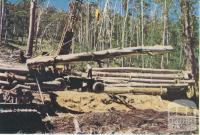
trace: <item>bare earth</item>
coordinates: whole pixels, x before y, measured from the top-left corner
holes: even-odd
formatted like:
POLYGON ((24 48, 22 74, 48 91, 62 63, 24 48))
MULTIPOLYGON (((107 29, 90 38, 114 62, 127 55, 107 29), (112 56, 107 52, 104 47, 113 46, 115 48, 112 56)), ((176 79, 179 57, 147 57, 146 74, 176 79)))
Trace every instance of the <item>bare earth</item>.
POLYGON ((175 109, 170 109, 172 106, 180 108, 177 111, 179 115, 194 114, 198 115, 198 110, 185 106, 166 100, 164 100, 159 96, 142 95, 124 94, 118 95, 114 98, 110 95, 103 93, 100 94, 84 92, 68 91, 54 93, 58 95, 57 101, 60 106, 68 109, 70 113, 63 113, 62 111, 58 111, 57 116, 50 117, 51 123, 54 126, 48 131, 51 133, 114 133, 197 133, 197 131, 187 131, 189 130, 178 131, 170 130, 168 127, 168 115, 175 115, 175 109))

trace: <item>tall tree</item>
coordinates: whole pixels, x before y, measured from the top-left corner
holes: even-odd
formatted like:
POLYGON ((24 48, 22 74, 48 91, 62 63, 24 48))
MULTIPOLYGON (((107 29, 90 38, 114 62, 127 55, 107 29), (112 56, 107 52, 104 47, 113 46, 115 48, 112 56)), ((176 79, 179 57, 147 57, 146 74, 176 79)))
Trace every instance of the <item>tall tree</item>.
MULTIPOLYGON (((142 33, 141 38, 142 36, 142 46, 144 46, 144 5, 143 0, 141 0, 141 21, 142 33)), ((142 68, 144 68, 144 57, 142 54, 142 68)))
POLYGON ((35 20, 36 6, 36 0, 31 0, 30 12, 30 16, 29 29, 29 34, 27 44, 26 56, 29 57, 31 57, 33 52, 33 48, 34 34, 34 28, 35 20))
POLYGON ((199 78, 198 67, 194 51, 195 46, 194 39, 194 32, 192 28, 194 24, 193 24, 191 16, 192 10, 192 1, 186 0, 181 0, 180 4, 181 6, 182 18, 182 22, 184 33, 183 32, 184 40, 184 50, 186 58, 185 61, 185 69, 191 71, 193 76, 196 81, 197 86, 196 90, 196 94, 198 90, 198 84, 199 78))
MULTIPOLYGON (((124 4, 124 9, 126 10, 126 14, 124 19, 122 33, 122 46, 120 47, 124 48, 125 46, 125 34, 127 22, 127 19, 129 11, 129 0, 125 0, 123 6, 124 4)), ((122 68, 124 65, 124 58, 122 58, 122 68)))
MULTIPOLYGON (((162 44, 164 47, 165 43, 166 31, 167 15, 167 4, 166 0, 164 1, 163 14, 163 39, 162 44)), ((164 58, 162 54, 161 61, 161 68, 164 68, 163 64, 164 58)))
POLYGON ((4 13, 4 0, 1 0, 1 5, 0 18, 0 43, 2 46, 2 39, 3 27, 4 13))

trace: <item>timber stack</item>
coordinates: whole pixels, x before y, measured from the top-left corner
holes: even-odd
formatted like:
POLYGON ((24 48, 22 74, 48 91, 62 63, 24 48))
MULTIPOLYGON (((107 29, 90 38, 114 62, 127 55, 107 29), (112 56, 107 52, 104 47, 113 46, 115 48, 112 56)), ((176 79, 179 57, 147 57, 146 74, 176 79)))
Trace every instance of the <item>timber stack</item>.
POLYGON ((119 93, 123 93, 123 91, 126 91, 134 93, 143 93, 152 94, 154 93, 159 94, 166 94, 167 90, 178 91, 185 90, 186 92, 190 89, 192 89, 195 82, 190 71, 175 70, 169 69, 158 69, 144 68, 124 67, 113 67, 111 68, 94 68, 93 71, 93 76, 100 79, 104 80, 106 84, 108 89, 116 89, 112 92, 119 93))
POLYGON ((27 67, 20 67, 0 66, 0 86, 2 98, 0 96, 0 100, 7 103, 26 103, 26 101, 31 102, 34 100, 32 95, 33 91, 39 91, 41 94, 43 90, 44 91, 49 92, 47 91, 63 90, 67 87, 73 88, 88 89, 92 89, 95 91, 100 91, 105 90, 101 80, 97 80, 85 78, 77 77, 71 77, 71 72, 66 69, 61 70, 57 69, 57 65, 67 65, 75 62, 79 62, 94 61, 98 62, 104 59, 111 58, 119 57, 123 56, 141 54, 156 54, 171 51, 174 49, 170 46, 163 46, 155 45, 157 46, 133 47, 125 48, 121 49, 119 48, 101 51, 93 52, 89 52, 73 54, 53 56, 42 56, 30 59, 27 60, 27 67), (86 83, 86 86, 82 85, 86 83))
POLYGON ((53 56, 42 56, 30 59, 27 60, 27 67, 0 67, 0 86, 2 86, 2 89, 13 90, 17 90, 15 89, 34 91, 38 90, 47 91, 63 90, 68 86, 75 88, 72 84, 77 85, 79 81, 79 88, 84 88, 83 83, 85 82, 89 85, 87 88, 96 90, 100 88, 102 92, 104 88, 101 84, 96 85, 96 82, 100 83, 102 79, 108 87, 120 88, 123 87, 129 88, 128 92, 134 88, 135 92, 142 91, 149 93, 147 89, 151 88, 150 92, 160 88, 165 89, 175 89, 184 88, 188 87, 194 83, 194 80, 190 78, 190 73, 186 71, 173 70, 159 69, 152 69, 130 68, 97 68, 93 69, 93 76, 99 77, 99 82, 98 80, 83 78, 71 77, 72 72, 67 69, 63 69, 60 71, 55 67, 58 65, 66 65, 81 62, 93 61, 98 62, 104 59, 110 58, 114 58, 124 56, 149 54, 153 55, 171 51, 174 49, 170 46, 164 46, 156 45, 154 46, 142 46, 125 48, 121 49, 119 48, 113 49, 94 52, 89 52, 73 54, 53 56))
MULTIPOLYGON (((164 52, 168 52, 174 49, 170 46, 163 46, 155 45, 157 46, 133 47, 125 48, 121 49, 119 48, 101 51, 72 54, 53 56, 41 56, 27 60, 26 66, 22 67, 0 66, 0 103, 1 107, 9 104, 13 105, 17 105, 17 108, 23 106, 32 108, 33 104, 35 103, 33 93, 38 92, 41 98, 42 104, 45 104, 42 96, 43 92, 47 93, 52 91, 68 89, 75 89, 88 90, 94 92, 100 92, 104 91, 105 84, 107 87, 105 92, 112 93, 131 93, 160 94, 165 93, 169 89, 188 89, 194 82, 189 72, 176 70, 152 69, 130 68, 97 68, 93 69, 93 76, 96 76, 96 78, 89 78, 77 76, 78 72, 73 72, 65 67, 70 64, 82 62, 93 61, 99 63, 101 63, 103 59, 114 58, 124 56, 137 55, 135 54, 145 55, 143 54, 149 55, 160 54, 164 52), (59 65, 63 65, 63 69, 60 69, 59 65), (117 91, 118 88, 124 90, 122 91, 117 91), (109 91, 110 87, 112 90, 109 91)), ((35 114, 35 109, 31 109, 32 110, 35 114)), ((11 110, 12 107, 9 106, 11 110)))

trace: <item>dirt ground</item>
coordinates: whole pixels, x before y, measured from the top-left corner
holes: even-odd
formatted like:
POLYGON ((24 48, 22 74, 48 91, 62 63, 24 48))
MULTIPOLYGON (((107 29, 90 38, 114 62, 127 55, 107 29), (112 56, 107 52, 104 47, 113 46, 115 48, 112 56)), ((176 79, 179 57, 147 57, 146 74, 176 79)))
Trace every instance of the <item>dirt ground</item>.
POLYGON ((44 120, 48 120, 50 119, 52 127, 47 130, 51 133, 196 133, 198 132, 193 130, 189 131, 187 130, 179 131, 168 130, 168 116, 177 114, 184 115, 193 114, 198 117, 198 109, 193 109, 184 105, 167 100, 163 100, 160 96, 144 95, 123 94, 117 95, 109 95, 105 93, 91 93, 87 92, 65 91, 60 92, 54 92, 57 96, 57 102, 60 107, 65 108, 70 111, 66 112, 58 111, 57 116, 50 116, 50 118, 44 120), (176 110, 175 111, 174 107, 179 109, 176 110))
POLYGON ((160 95, 155 96, 151 95, 136 95, 129 93, 131 94, 120 94, 113 96, 112 94, 100 93, 81 92, 71 91, 63 91, 61 92, 56 92, 54 93, 58 95, 57 100, 57 101, 61 106, 66 107, 75 111, 82 112, 106 112, 110 110, 127 111, 132 110, 132 108, 139 108, 144 110, 147 109, 151 109, 159 111, 167 111, 170 109, 171 112, 176 111, 181 113, 186 112, 194 112, 192 111, 198 112, 198 110, 196 109, 192 109, 186 105, 182 105, 172 101, 168 100, 163 100, 160 95), (179 109, 175 110, 170 106, 179 107, 179 109))

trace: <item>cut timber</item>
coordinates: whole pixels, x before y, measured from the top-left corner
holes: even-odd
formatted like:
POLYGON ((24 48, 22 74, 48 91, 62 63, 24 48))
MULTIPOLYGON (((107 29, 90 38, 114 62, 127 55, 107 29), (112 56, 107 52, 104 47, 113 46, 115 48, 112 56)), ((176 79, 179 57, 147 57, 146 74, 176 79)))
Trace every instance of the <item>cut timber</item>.
POLYGON ((0 79, 1 79, 3 80, 8 79, 8 74, 4 73, 0 73, 0 79))
POLYGON ((0 72, 10 72, 20 74, 28 74, 29 70, 28 72, 28 68, 24 67, 13 67, 1 66, 0 68, 0 72))
POLYGON ((186 83, 180 84, 156 84, 142 83, 130 83, 126 84, 116 84, 108 85, 106 86, 117 87, 134 87, 149 88, 175 88, 186 87, 190 86, 186 83))
MULTIPOLYGON (((55 90, 55 91, 58 90, 66 88, 65 87, 65 85, 60 81, 53 80, 55 81, 42 82, 40 85, 40 86, 42 89, 55 90)), ((26 86, 29 86, 33 89, 37 89, 38 88, 37 83, 25 83, 26 86)))
POLYGON ((151 79, 188 79, 190 78, 186 75, 182 74, 160 74, 144 73, 115 73, 99 72, 94 72, 92 73, 94 76, 107 77, 119 77, 134 78, 144 78, 148 79, 146 78, 151 79))
POLYGON ((189 71, 176 70, 166 69, 156 69, 146 68, 142 68, 126 67, 113 67, 111 68, 93 68, 93 71, 98 72, 120 72, 125 73, 123 72, 130 73, 134 72, 145 73, 161 73, 166 74, 164 73, 169 74, 167 73, 171 74, 175 73, 175 74, 179 73, 183 73, 185 72, 189 73, 189 71))
POLYGON ((105 93, 116 94, 123 94, 128 93, 141 94, 156 95, 165 95, 167 93, 167 89, 165 88, 141 88, 125 87, 107 87, 105 91, 104 91, 105 93))
POLYGON ((11 84, 7 81, 1 81, 0 79, 0 86, 9 86, 11 84))
POLYGON ((25 89, 30 90, 31 87, 29 86, 18 84, 13 88, 10 90, 20 90, 25 89))
POLYGON ((12 79, 10 80, 24 81, 29 81, 29 82, 34 80, 29 78, 28 78, 25 76, 17 75, 9 73, 0 73, 0 79, 5 80, 12 79))
POLYGON ((121 56, 134 55, 142 54, 157 53, 162 53, 167 51, 171 51, 173 50, 172 46, 161 46, 158 45, 154 46, 149 46, 141 47, 143 46, 136 47, 132 47, 120 49, 114 49, 101 51, 84 53, 74 54, 65 55, 53 56, 45 56, 31 59, 27 60, 27 64, 29 68, 36 66, 42 65, 45 66, 57 64, 64 64, 76 62, 89 61, 98 61, 103 59, 121 57, 121 56))
POLYGON ((160 79, 152 79, 136 78, 127 78, 111 77, 100 77, 99 79, 103 80, 105 83, 120 83, 124 82, 125 83, 130 82, 134 82, 149 83, 175 83, 173 84, 181 83, 185 83, 194 84, 195 82, 195 80, 185 80, 173 79, 175 80, 171 79, 172 80, 168 79, 164 80, 160 79))

